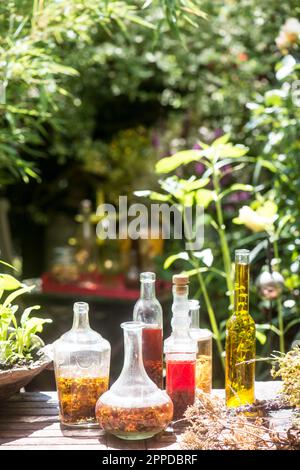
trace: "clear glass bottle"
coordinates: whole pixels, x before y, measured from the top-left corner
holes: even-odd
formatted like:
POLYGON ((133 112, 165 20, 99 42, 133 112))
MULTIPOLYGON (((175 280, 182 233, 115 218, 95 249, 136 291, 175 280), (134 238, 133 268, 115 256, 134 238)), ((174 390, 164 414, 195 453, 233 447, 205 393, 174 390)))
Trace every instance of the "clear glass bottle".
POLYGON ((96 232, 93 228, 91 220, 92 210, 92 204, 90 200, 86 199, 81 201, 80 206, 80 213, 77 217, 77 219, 80 224, 77 237, 77 241, 75 257, 78 267, 82 275, 90 277, 99 271, 99 262, 98 249, 96 241, 96 232))
POLYGON ((109 390, 100 397, 97 403, 96 410, 96 416, 101 428, 110 433, 122 439, 133 440, 149 438, 166 428, 173 416, 173 404, 166 392, 159 389, 149 377, 146 372, 143 364, 142 353, 142 338, 143 322, 127 322, 120 324, 124 332, 124 363, 122 371, 119 377, 109 390))
POLYGON ((253 403, 255 399, 254 389, 255 375, 255 351, 256 347, 255 328, 255 323, 249 313, 249 250, 236 250, 235 255, 235 281, 234 304, 234 311, 227 323, 226 336, 226 360, 225 381, 226 403, 228 407, 236 407, 253 403))
POLYGON ((142 334, 143 356, 143 360, 146 371, 149 376, 159 388, 163 388, 163 321, 162 308, 155 294, 155 283, 156 275, 152 272, 145 272, 140 274, 141 289, 140 298, 135 304, 133 312, 133 320, 143 322, 144 326, 142 334))
POLYGON ((200 308, 198 300, 189 300, 191 324, 190 329, 190 336, 197 342, 196 365, 196 388, 201 390, 207 393, 211 393, 212 383, 212 333, 207 329, 200 328, 199 317, 199 312, 200 308))
POLYGON ((70 426, 88 426, 96 425, 95 412, 95 406, 99 396, 108 389, 111 348, 109 342, 96 332, 90 328, 88 315, 89 307, 87 303, 81 302, 74 303, 74 310, 73 325, 70 331, 61 336, 54 344, 54 365, 60 412, 60 417, 62 424, 70 426))
POLYGON ((173 402, 174 408, 174 419, 181 419, 188 406, 193 404, 195 399, 196 379, 196 343, 191 337, 189 333, 190 323, 188 293, 188 277, 183 275, 175 275, 173 278, 173 294, 174 298, 172 308, 173 315, 171 323, 172 327, 172 335, 164 341, 164 349, 166 360, 166 390, 173 402))
POLYGON ((64 246, 60 247, 55 247, 52 254, 51 261, 51 265, 50 270, 51 276, 56 282, 63 283, 76 283, 79 278, 79 269, 75 260, 74 251, 74 247, 68 246, 64 246))

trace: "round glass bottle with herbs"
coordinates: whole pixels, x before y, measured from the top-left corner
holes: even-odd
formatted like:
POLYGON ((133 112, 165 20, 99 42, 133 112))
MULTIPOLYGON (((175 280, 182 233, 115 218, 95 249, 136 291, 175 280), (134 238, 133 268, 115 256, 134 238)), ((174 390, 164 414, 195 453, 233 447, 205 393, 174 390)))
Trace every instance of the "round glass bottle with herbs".
POLYGON ((54 343, 54 361, 55 375, 58 395, 61 423, 68 426, 75 426, 88 427, 97 425, 95 417, 95 406, 99 396, 108 389, 109 381, 110 356, 111 350, 109 342, 96 332, 90 328, 88 314, 89 307, 87 303, 81 302, 74 303, 74 311, 73 324, 72 328, 54 343))
POLYGON ((133 321, 120 324, 124 332, 124 350, 125 354, 122 372, 117 380, 110 389, 99 398, 96 408, 96 416, 101 428, 108 432, 122 439, 134 440, 150 438, 161 431, 166 428, 172 419, 173 413, 173 404, 166 392, 159 389, 149 377, 146 372, 143 364, 142 351, 142 337, 143 323, 133 321))

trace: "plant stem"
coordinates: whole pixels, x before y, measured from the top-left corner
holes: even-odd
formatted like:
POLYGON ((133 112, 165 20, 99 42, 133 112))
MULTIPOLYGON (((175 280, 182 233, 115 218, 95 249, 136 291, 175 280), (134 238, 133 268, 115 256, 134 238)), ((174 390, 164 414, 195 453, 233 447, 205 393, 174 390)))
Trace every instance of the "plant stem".
POLYGON ((220 240, 225 272, 226 276, 227 287, 230 301, 231 310, 233 309, 234 301, 234 292, 232 276, 231 259, 230 252, 226 235, 225 227, 222 208, 221 202, 219 198, 220 191, 220 187, 219 176, 213 165, 213 183, 216 194, 215 204, 216 208, 217 218, 219 228, 218 232, 220 240))
MULTIPOLYGON (((276 298, 277 305, 278 325, 280 333, 279 338, 279 346, 280 352, 285 353, 284 328, 283 312, 282 305, 282 297, 281 295, 276 298)), ((274 239, 273 244, 274 254, 275 259, 279 259, 279 255, 278 244, 276 239, 274 239)))
MULTIPOLYGON (((212 306, 205 282, 201 272, 199 272, 199 261, 194 255, 192 250, 189 250, 190 259, 194 268, 198 269, 197 276, 199 283, 205 302, 211 325, 215 338, 223 370, 225 370, 225 363, 223 355, 223 348, 219 329, 213 307, 212 306)), ((186 222, 186 217, 185 210, 183 210, 183 218, 186 229, 190 227, 186 222)), ((191 238, 190 233, 188 233, 188 239, 190 242, 191 238)))
POLYGON ((202 275, 199 271, 197 275, 206 305, 211 325, 216 341, 218 350, 222 365, 224 371, 225 369, 225 363, 223 355, 223 348, 221 340, 220 333, 213 308, 211 303, 210 300, 206 286, 202 275))

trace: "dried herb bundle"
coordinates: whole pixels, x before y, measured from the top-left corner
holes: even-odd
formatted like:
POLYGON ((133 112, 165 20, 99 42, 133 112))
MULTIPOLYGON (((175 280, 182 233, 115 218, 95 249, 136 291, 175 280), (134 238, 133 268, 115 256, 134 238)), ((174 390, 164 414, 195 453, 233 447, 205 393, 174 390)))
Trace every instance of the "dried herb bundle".
POLYGON ((300 346, 296 345, 292 350, 285 354, 281 353, 272 356, 273 366, 271 372, 273 378, 281 378, 283 382, 282 393, 286 400, 293 406, 300 407, 300 346))
POLYGON ((263 418, 259 417, 250 417, 232 410, 229 412, 225 405, 224 401, 217 397, 211 396, 199 391, 195 404, 186 411, 185 416, 190 425, 181 437, 181 445, 184 449, 217 450, 271 450, 280 449, 293 450, 300 449, 300 430, 293 429, 291 428, 283 432, 279 432, 267 427, 263 418))

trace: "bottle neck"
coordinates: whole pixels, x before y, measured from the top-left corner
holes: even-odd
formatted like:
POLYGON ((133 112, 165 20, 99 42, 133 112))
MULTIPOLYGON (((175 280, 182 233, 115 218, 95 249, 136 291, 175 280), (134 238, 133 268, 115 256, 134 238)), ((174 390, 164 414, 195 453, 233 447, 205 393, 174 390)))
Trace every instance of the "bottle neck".
POLYGON ((92 226, 90 218, 90 214, 85 214, 83 215, 82 226, 82 236, 84 240, 90 240, 92 237, 92 226))
POLYGON ((89 316, 88 311, 81 312, 79 311, 75 311, 73 317, 73 322, 72 329, 90 329, 89 318, 89 316))
POLYGON ((249 275, 250 273, 249 264, 245 263, 235 263, 235 284, 234 307, 234 312, 236 315, 240 315, 249 313, 249 275))
POLYGON ((153 281, 142 281, 141 284, 140 295, 141 299, 150 300, 148 299, 153 299, 156 297, 155 290, 155 282, 153 281))
POLYGON ((190 310, 189 313, 191 321, 191 325, 190 328, 193 329, 199 329, 200 327, 200 309, 199 302, 195 300, 190 300, 189 303, 190 310))
POLYGON ((191 320, 189 314, 188 286, 186 286, 178 292, 178 290, 175 285, 173 288, 173 300, 172 309, 173 315, 171 323, 172 327, 173 335, 175 337, 183 337, 187 335, 190 327, 191 320))
POLYGON ((178 288, 175 286, 173 286, 173 302, 172 307, 173 317, 179 315, 185 315, 185 313, 188 317, 189 311, 188 290, 188 286, 184 286, 184 288, 181 288, 180 292, 178 292, 178 288))
POLYGON ((142 356, 142 326, 140 327, 128 326, 123 326, 124 334, 124 363, 122 371, 122 375, 125 374, 130 374, 130 378, 134 376, 134 374, 145 373, 144 368, 142 356))

